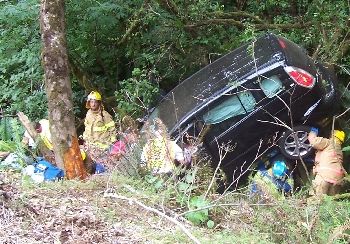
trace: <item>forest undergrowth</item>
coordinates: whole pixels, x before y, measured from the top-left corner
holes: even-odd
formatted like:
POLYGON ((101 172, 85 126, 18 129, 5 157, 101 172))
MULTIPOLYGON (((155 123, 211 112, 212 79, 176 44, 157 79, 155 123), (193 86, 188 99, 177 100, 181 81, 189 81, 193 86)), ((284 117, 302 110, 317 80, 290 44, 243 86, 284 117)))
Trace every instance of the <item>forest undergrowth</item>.
MULTIPOLYGON (((234 191, 228 191, 224 194, 215 193, 215 184, 211 184, 213 170, 203 162, 182 173, 180 177, 156 177, 146 173, 134 174, 116 167, 112 172, 92 176, 84 181, 67 180, 35 184, 29 178, 22 176, 19 171, 2 168, 0 172, 0 243, 189 243, 193 242, 198 243, 348 243, 350 235, 350 202, 347 198, 337 199, 330 197, 309 200, 303 191, 281 200, 266 197, 258 199, 250 197, 249 187, 243 187, 234 191), (209 184, 214 187, 208 190, 209 184)), ((124 169, 132 163, 129 158, 124 158, 124 169)))

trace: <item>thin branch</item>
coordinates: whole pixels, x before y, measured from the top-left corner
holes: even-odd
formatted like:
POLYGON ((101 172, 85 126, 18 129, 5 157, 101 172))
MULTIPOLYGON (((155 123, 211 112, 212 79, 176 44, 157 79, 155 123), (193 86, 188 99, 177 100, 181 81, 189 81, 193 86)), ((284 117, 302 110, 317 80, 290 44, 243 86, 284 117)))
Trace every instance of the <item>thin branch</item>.
POLYGON ((188 229, 185 228, 185 226, 175 219, 168 216, 164 213, 154 208, 147 206, 141 202, 135 199, 130 198, 112 193, 104 193, 104 197, 108 197, 123 200, 128 201, 130 205, 134 203, 135 203, 148 211, 155 213, 173 223, 179 227, 194 243, 200 243, 200 241, 194 236, 190 233, 188 229))
POLYGON ((243 11, 237 11, 233 12, 229 12, 227 13, 221 12, 215 12, 211 15, 221 18, 249 18, 260 24, 264 24, 263 20, 258 17, 260 16, 256 16, 247 12, 243 11))
POLYGON ((156 0, 163 8, 164 9, 168 12, 177 16, 179 16, 179 11, 175 3, 173 2, 175 1, 169 0, 156 0))
POLYGON ((340 114, 335 116, 335 119, 337 119, 341 117, 350 110, 350 106, 349 108, 347 108, 344 112, 340 114))
MULTIPOLYGON (((205 20, 199 23, 185 25, 185 28, 194 28, 213 24, 222 25, 231 25, 235 26, 240 29, 245 29, 247 26, 240 21, 239 21, 232 19, 221 19, 217 18, 219 19, 213 19, 205 20)), ((311 21, 306 23, 299 23, 289 24, 291 23, 283 24, 268 24, 270 23, 263 24, 253 24, 253 27, 258 30, 271 29, 289 30, 292 29, 300 29, 305 28, 311 25, 311 21)))
POLYGON ((144 13, 145 7, 146 6, 147 6, 148 1, 146 0, 142 6, 140 8, 135 14, 135 16, 131 19, 135 19, 133 20, 132 20, 128 28, 122 37, 118 40, 117 45, 119 46, 123 44, 127 41, 129 36, 139 27, 142 25, 143 21, 142 14, 144 13))
POLYGON ((223 146, 220 146, 216 138, 215 138, 217 146, 218 146, 219 154, 219 162, 215 170, 209 185, 205 194, 204 197, 205 198, 207 197, 216 177, 216 175, 221 165, 222 161, 225 157, 228 151, 229 150, 225 150, 227 148, 223 146), (224 151, 224 154, 222 154, 223 152, 224 151))
MULTIPOLYGON (((241 203, 221 203, 223 204, 215 203, 217 204, 213 204, 205 206, 200 208, 189 210, 178 215, 179 216, 183 216, 187 214, 204 210, 209 209, 216 207, 233 206, 240 206, 243 204, 241 203)), ((248 206, 275 206, 278 204, 274 204, 270 203, 272 204, 248 204, 248 206)))

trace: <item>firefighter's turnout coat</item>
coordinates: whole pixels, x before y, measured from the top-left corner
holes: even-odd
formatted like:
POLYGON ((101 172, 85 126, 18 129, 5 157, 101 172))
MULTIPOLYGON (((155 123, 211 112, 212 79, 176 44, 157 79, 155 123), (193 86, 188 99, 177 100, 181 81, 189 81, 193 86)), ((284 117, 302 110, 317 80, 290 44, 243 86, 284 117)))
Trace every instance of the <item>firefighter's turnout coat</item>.
POLYGON ((106 149, 116 141, 116 132, 115 123, 112 117, 108 112, 103 109, 98 111, 93 111, 89 109, 86 115, 85 122, 84 121, 85 126, 85 130, 83 134, 83 137, 88 146, 89 145, 96 146, 101 149, 106 149))
POLYGON ((338 194, 340 190, 346 172, 343 166, 343 154, 341 149, 341 145, 337 140, 332 137, 329 139, 321 137, 318 137, 314 134, 310 133, 308 138, 310 143, 312 147, 316 149, 315 162, 314 170, 315 178, 313 182, 313 187, 316 195, 324 194, 333 195, 338 194))

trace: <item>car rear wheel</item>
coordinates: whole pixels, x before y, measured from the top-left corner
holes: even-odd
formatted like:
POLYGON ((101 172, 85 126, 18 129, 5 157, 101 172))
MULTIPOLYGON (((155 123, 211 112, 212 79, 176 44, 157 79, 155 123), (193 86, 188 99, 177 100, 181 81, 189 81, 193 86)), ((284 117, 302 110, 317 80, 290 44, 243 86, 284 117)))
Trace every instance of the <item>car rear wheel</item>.
POLYGON ((308 134, 310 131, 311 127, 307 126, 295 126, 293 131, 288 130, 284 134, 279 141, 279 146, 282 154, 288 158, 291 159, 296 159, 305 158, 309 156, 313 153, 313 149, 310 144, 308 140, 308 134))

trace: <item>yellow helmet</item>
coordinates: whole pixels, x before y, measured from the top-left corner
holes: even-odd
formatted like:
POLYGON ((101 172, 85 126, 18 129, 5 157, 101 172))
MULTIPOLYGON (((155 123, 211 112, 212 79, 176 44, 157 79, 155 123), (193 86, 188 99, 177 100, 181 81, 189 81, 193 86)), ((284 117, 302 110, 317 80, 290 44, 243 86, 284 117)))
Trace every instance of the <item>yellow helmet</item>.
POLYGON ((102 99, 101 95, 100 93, 96 91, 92 91, 88 96, 87 101, 94 100, 96 100, 101 101, 102 99))
POLYGON ((80 151, 83 161, 86 159, 86 152, 82 149, 80 149, 80 151))
POLYGON ((338 138, 342 143, 345 141, 345 132, 340 130, 334 130, 334 137, 338 138))
POLYGON ((101 101, 102 99, 102 97, 100 93, 96 91, 92 91, 92 93, 91 91, 87 98, 86 107, 87 108, 89 109, 90 108, 90 104, 88 103, 92 100, 94 100, 101 101))

